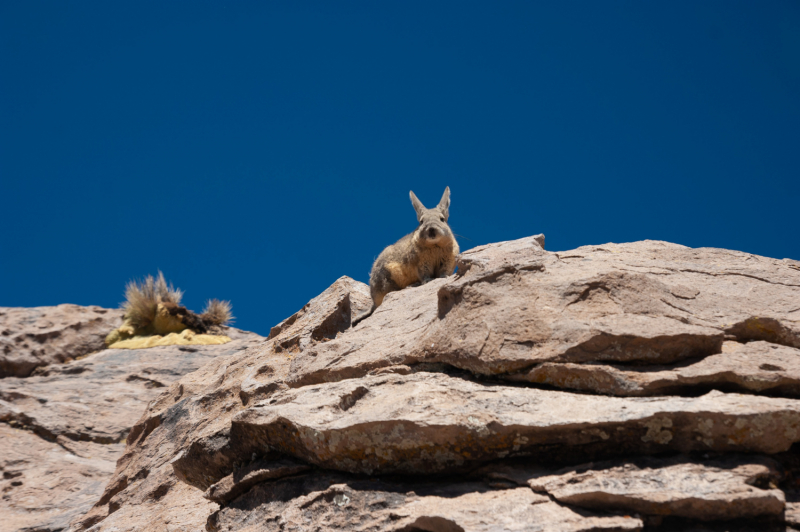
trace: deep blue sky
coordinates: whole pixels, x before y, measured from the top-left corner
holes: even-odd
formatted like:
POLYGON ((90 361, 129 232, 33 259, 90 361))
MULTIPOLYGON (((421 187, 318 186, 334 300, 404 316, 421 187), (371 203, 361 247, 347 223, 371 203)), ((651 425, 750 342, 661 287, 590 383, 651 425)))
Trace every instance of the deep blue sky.
POLYGON ((452 188, 451 224, 463 248, 544 232, 551 251, 609 242, 662 239, 694 247, 724 247, 772 257, 800 259, 800 3, 795 1, 433 2, 46 2, 5 0, 0 9, 0 306, 32 306, 68 303, 118 306, 126 281, 160 270, 186 293, 184 303, 198 312, 208 297, 231 299, 239 327, 264 334, 343 274, 365 281, 377 253, 417 225, 407 192, 412 188, 428 207, 436 205, 446 184, 452 188))

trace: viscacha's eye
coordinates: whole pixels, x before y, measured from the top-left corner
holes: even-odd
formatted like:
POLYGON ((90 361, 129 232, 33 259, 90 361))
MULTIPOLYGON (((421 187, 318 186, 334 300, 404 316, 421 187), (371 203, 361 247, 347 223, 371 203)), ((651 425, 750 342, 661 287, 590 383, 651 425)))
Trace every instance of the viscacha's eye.
POLYGON ((445 221, 443 216, 440 216, 440 221, 444 222, 445 221))

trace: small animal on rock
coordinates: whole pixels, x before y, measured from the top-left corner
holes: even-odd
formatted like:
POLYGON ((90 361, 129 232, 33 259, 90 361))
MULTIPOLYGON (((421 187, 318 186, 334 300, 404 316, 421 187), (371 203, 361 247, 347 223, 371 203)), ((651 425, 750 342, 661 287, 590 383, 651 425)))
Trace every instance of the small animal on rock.
POLYGON ((439 203, 435 208, 427 209, 411 190, 410 198, 417 215, 419 225, 417 229, 383 250, 374 263, 370 275, 370 290, 373 303, 372 308, 355 318, 352 322, 353 326, 373 313, 389 292, 400 290, 413 285, 424 284, 433 279, 446 277, 453 273, 459 248, 454 236, 448 224, 450 199, 450 190, 447 186, 439 203))

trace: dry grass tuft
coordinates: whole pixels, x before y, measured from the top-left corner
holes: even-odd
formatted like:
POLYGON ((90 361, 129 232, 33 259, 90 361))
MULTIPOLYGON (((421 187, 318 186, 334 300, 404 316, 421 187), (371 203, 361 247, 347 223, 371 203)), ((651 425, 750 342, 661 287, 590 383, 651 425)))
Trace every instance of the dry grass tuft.
POLYGON ((235 319, 231 312, 232 310, 231 303, 228 301, 221 301, 216 299, 212 299, 207 302, 205 310, 200 317, 207 323, 214 325, 226 325, 233 322, 235 319))
POLYGON ((172 284, 168 285, 160 270, 157 277, 147 276, 140 284, 133 280, 126 285, 126 300, 123 304, 126 319, 138 330, 148 327, 154 320, 158 304, 167 302, 179 305, 183 294, 181 290, 173 288, 172 284))

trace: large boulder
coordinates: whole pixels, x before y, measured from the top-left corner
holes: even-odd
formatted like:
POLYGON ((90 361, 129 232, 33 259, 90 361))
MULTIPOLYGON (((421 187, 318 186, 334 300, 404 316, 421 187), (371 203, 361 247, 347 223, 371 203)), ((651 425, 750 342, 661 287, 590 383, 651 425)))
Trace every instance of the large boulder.
POLYGON ((126 451, 104 493, 89 513, 73 522, 73 530, 299 530, 304 529, 381 530, 717 530, 785 530, 797 521, 800 425, 797 361, 800 357, 800 263, 717 249, 692 249, 660 241, 602 245, 555 253, 544 251, 542 236, 478 247, 461 254, 456 275, 389 294, 372 316, 351 329, 351 318, 370 305, 367 286, 344 277, 272 331, 268 340, 231 357, 215 360, 165 389, 130 430, 126 451), (735 528, 717 524, 734 519, 735 528))
POLYGON ((63 304, 56 306, 34 307, 28 308, 0 307, 0 378, 11 376, 26 377, 39 367, 57 363, 65 363, 91 353, 105 349, 104 339, 107 334, 121 324, 123 311, 119 309, 107 309, 96 306, 85 307, 71 304, 63 304))

